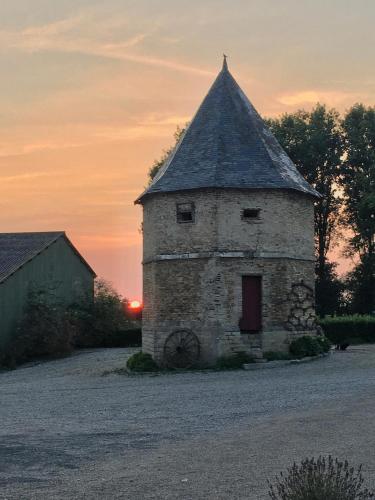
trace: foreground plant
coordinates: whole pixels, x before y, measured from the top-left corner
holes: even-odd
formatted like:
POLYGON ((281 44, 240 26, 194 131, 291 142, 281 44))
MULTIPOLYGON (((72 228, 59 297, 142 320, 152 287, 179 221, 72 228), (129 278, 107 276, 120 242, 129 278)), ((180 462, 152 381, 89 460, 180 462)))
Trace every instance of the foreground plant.
POLYGON ((141 352, 139 352, 132 355, 127 361, 126 365, 129 370, 133 372, 154 372, 159 370, 158 366, 155 362, 150 354, 141 352))
POLYGON ((325 457, 320 456, 316 461, 315 458, 303 460, 298 466, 295 462, 292 467, 287 469, 287 474, 285 475, 281 472, 279 476, 276 476, 275 484, 269 484, 269 495, 272 500, 366 500, 375 498, 375 494, 367 489, 363 488, 364 480, 361 471, 362 465, 356 470, 348 465, 347 461, 341 462, 331 456, 325 457))

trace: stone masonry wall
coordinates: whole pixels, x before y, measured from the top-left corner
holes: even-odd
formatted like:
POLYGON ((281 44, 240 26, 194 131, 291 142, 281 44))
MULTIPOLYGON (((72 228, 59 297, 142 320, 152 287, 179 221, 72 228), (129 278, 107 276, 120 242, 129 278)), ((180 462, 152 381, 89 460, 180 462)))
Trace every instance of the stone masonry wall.
MULTIPOLYGON (((299 334, 298 325, 291 329, 291 315, 300 313, 298 305, 291 299, 301 284, 311 290, 314 286, 313 233, 313 204, 311 199, 297 193, 277 191, 206 191, 157 195, 144 202, 144 289, 143 350, 152 354, 159 363, 163 364, 163 352, 165 341, 169 334, 179 329, 186 329, 196 334, 200 342, 202 363, 211 363, 220 356, 243 350, 256 354, 262 350, 287 350, 290 339, 299 334), (242 313, 242 275, 262 276, 262 332, 256 335, 240 333, 238 324, 242 313), (195 202, 195 222, 182 224, 176 223, 176 203, 195 202), (242 208, 260 208, 260 218, 252 222, 244 221, 241 217, 242 208)), ((309 306, 304 305, 306 314, 310 314, 313 301, 311 294, 309 306)))
POLYGON ((255 255, 264 257, 271 256, 283 256, 310 259, 314 259, 314 222, 313 205, 311 199, 298 193, 279 191, 281 190, 269 191, 237 192, 232 190, 222 192, 217 210, 218 230, 218 244, 221 249, 243 249, 249 247, 255 251, 255 255), (244 220, 239 216, 245 208, 260 208, 260 220, 248 221, 244 220))
POLYGON ((314 259, 314 235, 313 204, 312 199, 296 192, 276 190, 257 190, 251 191, 239 190, 201 191, 154 195, 144 203, 144 220, 143 224, 144 246, 144 261, 149 261, 161 254, 176 254, 190 252, 204 252, 218 250, 235 251, 246 250, 254 252, 259 256, 285 256, 306 259, 314 259), (176 223, 176 203, 195 203, 195 223, 176 223), (242 219, 241 215, 243 208, 260 208, 260 220, 248 221, 242 219))
POLYGON ((261 349, 266 350, 287 351, 289 339, 298 334, 298 329, 290 330, 289 323, 292 306, 288 298, 296 285, 300 286, 301 280, 309 286, 313 285, 314 273, 313 262, 271 259, 248 259, 216 258, 167 261, 152 263, 144 265, 145 283, 155 283, 153 288, 145 286, 145 310, 143 330, 144 350, 151 353, 158 361, 162 363, 164 343, 169 334, 177 330, 186 329, 196 334, 201 344, 201 362, 206 363, 213 362, 218 356, 229 355, 239 351, 255 352, 261 349), (262 335, 240 334, 239 321, 242 315, 242 275, 256 275, 262 277, 262 335))

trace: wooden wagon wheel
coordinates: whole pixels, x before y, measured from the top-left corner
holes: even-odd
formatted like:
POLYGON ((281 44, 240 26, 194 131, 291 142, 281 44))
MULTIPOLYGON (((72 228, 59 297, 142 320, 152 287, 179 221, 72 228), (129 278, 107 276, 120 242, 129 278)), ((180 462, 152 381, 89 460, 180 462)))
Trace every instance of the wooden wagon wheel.
POLYGON ((168 367, 173 368, 188 368, 194 365, 198 361, 200 353, 200 344, 196 335, 188 330, 179 330, 170 334, 167 338, 164 345, 164 360, 168 367))

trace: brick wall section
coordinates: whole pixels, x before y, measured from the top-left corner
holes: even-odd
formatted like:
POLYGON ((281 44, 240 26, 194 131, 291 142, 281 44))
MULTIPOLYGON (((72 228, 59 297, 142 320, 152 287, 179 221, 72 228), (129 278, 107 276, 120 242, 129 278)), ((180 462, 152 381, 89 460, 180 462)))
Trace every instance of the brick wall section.
POLYGON ((302 282, 313 289, 314 282, 313 202, 311 198, 294 192, 277 190, 271 191, 206 190, 186 193, 175 193, 155 195, 144 201, 144 287, 143 350, 152 354, 157 361, 162 364, 164 343, 168 335, 177 329, 185 328, 192 331, 198 336, 201 346, 201 363, 214 362, 217 357, 242 350, 255 353, 260 350, 287 350, 289 339, 300 333, 287 327, 293 305, 289 295, 294 284, 302 282), (238 325, 242 312, 241 279, 245 274, 262 276, 262 332, 258 335, 240 334, 238 325), (195 202, 195 222, 182 224, 176 223, 176 203, 195 202), (260 220, 252 222, 242 221, 241 214, 242 208, 260 208, 260 220), (172 259, 171 257, 192 252, 195 258, 172 259), (245 252, 242 256, 230 257, 230 252, 245 252))

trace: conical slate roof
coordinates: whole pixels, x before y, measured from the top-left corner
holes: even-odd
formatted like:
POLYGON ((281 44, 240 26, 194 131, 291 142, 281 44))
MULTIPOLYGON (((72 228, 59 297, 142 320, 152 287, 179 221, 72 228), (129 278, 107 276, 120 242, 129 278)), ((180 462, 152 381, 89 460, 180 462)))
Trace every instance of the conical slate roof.
POLYGON ((272 189, 291 189, 320 198, 319 193, 304 179, 243 92, 230 73, 225 58, 223 67, 189 126, 174 150, 149 186, 135 202, 140 204, 145 196, 155 193, 160 193, 207 188, 272 189))

